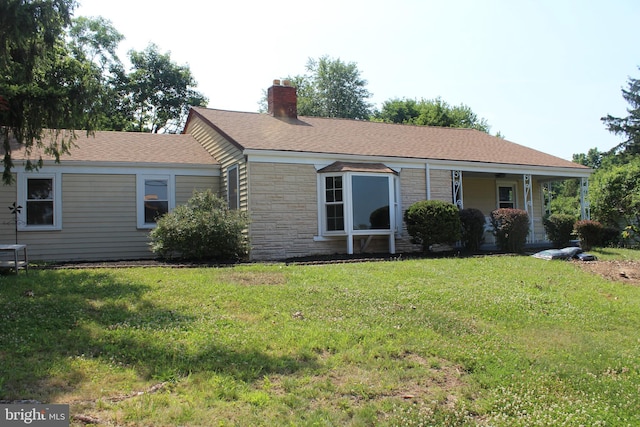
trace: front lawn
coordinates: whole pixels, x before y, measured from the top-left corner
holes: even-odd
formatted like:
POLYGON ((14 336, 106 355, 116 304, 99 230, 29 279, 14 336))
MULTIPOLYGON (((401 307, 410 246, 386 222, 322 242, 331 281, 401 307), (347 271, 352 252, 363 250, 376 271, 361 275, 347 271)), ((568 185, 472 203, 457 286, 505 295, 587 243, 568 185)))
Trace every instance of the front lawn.
MULTIPOLYGON (((75 425, 89 424, 149 426, 229 426, 233 425, 354 426, 485 425, 497 426, 604 425, 640 425, 640 286, 609 280, 585 271, 576 262, 546 261, 524 256, 497 256, 317 265, 244 265, 226 268, 144 268, 72 270, 30 270, 28 274, 0 276, 0 401, 29 399, 50 403, 70 403, 75 425)), ((610 250, 596 254, 605 259, 640 258, 636 251, 610 250)))

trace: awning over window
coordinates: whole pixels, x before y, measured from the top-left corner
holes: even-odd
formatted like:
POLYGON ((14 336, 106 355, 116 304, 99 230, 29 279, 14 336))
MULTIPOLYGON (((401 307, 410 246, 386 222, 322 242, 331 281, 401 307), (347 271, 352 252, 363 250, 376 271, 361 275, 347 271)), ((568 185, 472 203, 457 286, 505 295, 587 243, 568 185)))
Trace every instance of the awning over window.
POLYGON ((319 170, 319 173, 353 172, 374 173, 384 173, 397 175, 397 172, 381 163, 358 163, 337 161, 319 170))

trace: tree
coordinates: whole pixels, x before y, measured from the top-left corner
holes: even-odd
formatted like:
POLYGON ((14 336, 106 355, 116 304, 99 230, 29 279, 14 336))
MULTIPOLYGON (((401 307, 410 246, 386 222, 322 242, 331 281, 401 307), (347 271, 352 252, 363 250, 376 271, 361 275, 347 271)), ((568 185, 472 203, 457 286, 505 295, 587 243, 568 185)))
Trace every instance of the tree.
POLYGON ((621 118, 610 115, 601 118, 609 131, 616 135, 623 135, 626 139, 615 147, 609 152, 626 155, 633 155, 640 154, 640 79, 628 78, 627 89, 622 88, 622 96, 631 106, 627 109, 628 115, 621 118))
POLYGON ((195 90, 196 83, 188 66, 184 65, 178 65, 171 60, 169 53, 161 54, 155 44, 151 44, 144 50, 139 52, 134 50, 129 52, 129 57, 132 64, 132 71, 127 75, 121 74, 121 85, 128 88, 130 95, 130 100, 133 111, 133 119, 127 130, 143 132, 159 132, 174 133, 180 131, 185 121, 190 106, 197 106, 206 105, 207 99, 200 93, 195 90))
POLYGON ((332 59, 326 55, 316 60, 310 58, 305 68, 310 74, 287 77, 297 89, 298 103, 298 114, 304 116, 312 116, 367 120, 371 114, 371 105, 366 101, 371 97, 371 93, 366 89, 367 81, 362 78, 356 64, 352 62, 346 63, 338 59, 332 59))
POLYGON ((621 224, 627 228, 627 237, 640 236, 638 227, 640 223, 640 157, 636 157, 624 165, 614 165, 597 171, 590 185, 590 197, 591 211, 594 218, 603 224, 609 226, 617 226, 621 224))
POLYGON ((131 105, 126 75, 123 65, 116 53, 118 45, 125 37, 112 26, 111 22, 101 17, 93 18, 79 17, 72 20, 72 24, 68 32, 68 44, 72 55, 79 60, 88 61, 96 67, 100 76, 100 91, 99 96, 95 98, 93 108, 97 117, 96 130, 106 130, 123 131, 133 120, 133 109, 131 105))
POLYGON ((384 102, 381 111, 375 113, 373 119, 377 121, 428 126, 434 126, 477 129, 484 132, 489 133, 490 127, 485 119, 479 118, 467 105, 451 106, 440 98, 428 100, 400 99, 396 98, 384 102))
POLYGON ((72 20, 72 24, 68 32, 69 40, 69 46, 72 53, 76 58, 90 61, 100 68, 103 73, 111 71, 115 67, 121 66, 121 62, 118 57, 116 51, 119 44, 125 37, 115 29, 109 20, 99 17, 94 18, 86 17, 79 17, 72 20))
MULTIPOLYGON (((95 126, 96 120, 91 108, 100 87, 99 74, 91 64, 71 56, 64 40, 65 30, 71 23, 71 15, 77 3, 73 0, 4 0, 0 5, 0 133, 5 153, 3 160, 3 182, 10 183, 13 179, 11 171, 14 166, 11 155, 11 142, 24 145, 30 154, 38 147, 59 160, 60 154, 68 152, 75 136, 74 129, 85 129, 90 132, 95 126)), ((27 170, 37 169, 42 163, 41 158, 27 161, 27 170)))
POLYGON ((586 153, 573 154, 572 159, 573 162, 589 167, 593 169, 598 169, 601 165, 604 157, 606 153, 599 152, 597 148, 592 148, 586 153))

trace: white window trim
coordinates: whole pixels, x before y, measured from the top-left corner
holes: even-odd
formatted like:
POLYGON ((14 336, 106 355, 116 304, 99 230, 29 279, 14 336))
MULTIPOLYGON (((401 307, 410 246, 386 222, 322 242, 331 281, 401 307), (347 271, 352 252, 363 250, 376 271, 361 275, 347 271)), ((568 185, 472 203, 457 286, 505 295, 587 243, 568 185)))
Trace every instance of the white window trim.
POLYGON ((400 204, 399 183, 398 177, 391 174, 372 173, 362 172, 343 172, 341 173, 326 173, 318 174, 318 199, 320 202, 318 205, 318 212, 319 224, 318 235, 325 237, 363 235, 388 235, 396 233, 399 229, 398 222, 398 213, 401 208, 400 204), (389 203, 390 229, 379 229, 353 230, 353 213, 352 176, 370 176, 374 177, 385 176, 390 180, 390 185, 388 185, 389 195, 389 203), (344 230, 336 231, 327 231, 326 198, 326 177, 336 177, 341 175, 343 184, 344 227, 344 230))
POLYGON ((19 172, 17 182, 17 205, 22 207, 17 217, 18 223, 16 228, 20 231, 54 231, 62 229, 62 196, 61 173, 19 172), (53 225, 27 225, 27 183, 28 179, 53 179, 53 199, 54 221, 53 225))
POLYGON ((226 182, 227 198, 227 204, 230 209, 236 209, 240 210, 240 195, 239 168, 238 164, 230 166, 227 170, 226 182), (236 183, 237 186, 235 206, 234 208, 231 207, 231 199, 230 182, 229 178, 231 173, 235 173, 236 183))
POLYGON ((137 229, 152 229, 156 227, 156 223, 145 223, 144 207, 145 185, 146 180, 167 180, 168 206, 169 212, 175 208, 175 175, 171 174, 138 174, 136 177, 136 199, 137 221, 137 229))
POLYGON ((518 194, 517 190, 518 186, 516 181, 496 181, 496 208, 500 208, 500 190, 499 192, 500 187, 512 187, 514 194, 514 208, 518 208, 518 194))

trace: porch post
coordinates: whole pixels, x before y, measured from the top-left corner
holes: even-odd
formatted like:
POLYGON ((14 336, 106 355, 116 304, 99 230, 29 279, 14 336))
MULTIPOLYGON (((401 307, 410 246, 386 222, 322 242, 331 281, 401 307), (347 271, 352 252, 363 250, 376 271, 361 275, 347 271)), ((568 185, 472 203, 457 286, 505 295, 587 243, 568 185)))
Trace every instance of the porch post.
POLYGON ((582 177, 581 180, 580 203, 581 205, 581 219, 590 219, 590 203, 588 198, 589 182, 588 177, 582 177))
POLYGON ((463 208, 463 196, 462 175, 462 171, 458 170, 452 170, 453 194, 453 202, 461 211, 463 208))
POLYGON ((523 177, 524 191, 524 195, 525 209, 529 217, 529 234, 527 238, 528 242, 531 243, 535 241, 534 230, 534 226, 532 188, 532 180, 530 174, 524 174, 523 177))

